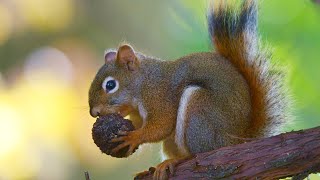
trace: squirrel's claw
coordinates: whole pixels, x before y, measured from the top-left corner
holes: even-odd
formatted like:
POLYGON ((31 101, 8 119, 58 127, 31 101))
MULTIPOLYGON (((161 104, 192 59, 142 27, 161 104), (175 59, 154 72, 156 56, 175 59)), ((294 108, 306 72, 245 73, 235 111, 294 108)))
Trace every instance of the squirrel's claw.
POLYGON ((122 130, 118 131, 118 135, 123 135, 124 136, 129 134, 129 131, 120 131, 122 130))
POLYGON ((167 170, 169 170, 169 172, 172 176, 173 175, 175 170, 175 166, 180 163, 182 159, 168 159, 161 163, 157 166, 153 176, 153 180, 164 180, 168 179, 168 175, 167 170))
POLYGON ((112 150, 111 152, 112 154, 117 152, 123 148, 129 146, 129 149, 126 154, 127 156, 131 155, 136 148, 142 143, 141 140, 141 139, 136 132, 137 131, 133 131, 126 133, 126 136, 123 136, 112 139, 111 142, 123 142, 113 149, 112 150))
POLYGON ((118 142, 125 141, 126 137, 125 139, 125 136, 121 136, 123 137, 119 137, 111 139, 110 142, 115 143, 113 142, 118 142))
POLYGON ((131 145, 129 148, 129 149, 126 154, 126 156, 130 156, 136 148, 138 145, 139 144, 134 144, 136 145, 131 145))
POLYGON ((131 144, 128 142, 123 142, 123 143, 117 146, 116 148, 112 149, 111 154, 117 153, 119 150, 131 144))

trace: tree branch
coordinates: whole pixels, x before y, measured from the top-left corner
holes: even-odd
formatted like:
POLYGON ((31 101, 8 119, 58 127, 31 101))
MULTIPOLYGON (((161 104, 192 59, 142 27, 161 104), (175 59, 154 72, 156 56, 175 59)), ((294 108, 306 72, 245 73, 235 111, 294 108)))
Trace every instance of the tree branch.
POLYGON ((85 173, 85 180, 91 180, 90 177, 89 172, 87 171, 85 171, 84 175, 85 173))
MULTIPOLYGON (((197 154, 194 157, 183 162, 176 167, 176 171, 173 176, 171 174, 169 178, 175 180, 180 179, 225 179, 275 179, 289 177, 293 177, 293 179, 302 179, 306 177, 310 174, 320 172, 320 127, 310 129, 286 133, 271 137, 253 141, 228 147, 225 147, 205 153, 197 154)), ((152 179, 152 172, 142 178, 143 180, 152 179)))

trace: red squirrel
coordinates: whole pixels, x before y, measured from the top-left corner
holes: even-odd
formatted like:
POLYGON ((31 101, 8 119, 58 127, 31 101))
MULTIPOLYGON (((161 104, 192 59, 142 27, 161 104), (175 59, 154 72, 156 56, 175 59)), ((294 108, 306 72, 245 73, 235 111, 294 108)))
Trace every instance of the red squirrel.
POLYGON ((125 147, 129 146, 128 155, 140 144, 158 142, 163 141, 163 151, 167 159, 157 166, 154 175, 154 179, 167 179, 169 175, 174 173, 174 166, 182 160, 195 154, 212 150, 225 146, 243 143, 242 138, 256 138, 268 136, 278 132, 282 124, 286 121, 288 103, 283 86, 283 75, 274 70, 274 66, 270 63, 271 53, 260 45, 259 38, 257 34, 257 0, 246 0, 239 2, 232 1, 216 0, 207 17, 210 39, 215 47, 215 51, 190 54, 173 61, 166 61, 137 52, 128 44, 121 45, 116 51, 110 50, 105 55, 105 62, 98 72, 91 85, 89 93, 90 114, 95 117, 112 113, 118 113, 123 117, 129 114, 137 129, 130 132, 122 132, 122 136, 111 140, 115 142, 124 141, 112 151, 116 152, 125 147))

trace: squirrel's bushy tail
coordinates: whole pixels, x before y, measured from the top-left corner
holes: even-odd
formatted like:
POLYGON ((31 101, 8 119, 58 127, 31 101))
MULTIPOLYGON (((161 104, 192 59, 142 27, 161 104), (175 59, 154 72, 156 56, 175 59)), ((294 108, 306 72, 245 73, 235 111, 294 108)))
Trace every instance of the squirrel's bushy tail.
POLYGON ((287 106, 286 94, 283 90, 282 74, 274 69, 274 66, 270 64, 271 54, 268 50, 261 48, 257 34, 257 5, 256 0, 243 0, 239 2, 239 0, 216 0, 208 14, 208 26, 211 37, 217 53, 223 56, 231 62, 240 72, 244 77, 249 85, 251 98, 251 104, 252 108, 251 117, 252 122, 249 131, 251 137, 266 136, 276 133, 280 126, 286 120, 287 116, 286 108, 287 106))

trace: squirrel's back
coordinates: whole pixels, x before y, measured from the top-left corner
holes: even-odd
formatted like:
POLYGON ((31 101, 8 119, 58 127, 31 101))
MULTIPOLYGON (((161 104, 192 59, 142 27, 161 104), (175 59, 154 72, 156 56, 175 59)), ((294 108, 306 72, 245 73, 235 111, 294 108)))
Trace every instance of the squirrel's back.
POLYGON ((216 52, 230 61, 243 76, 247 82, 250 90, 251 104, 251 112, 250 137, 266 136, 278 133, 279 128, 287 118, 287 101, 285 89, 283 87, 283 76, 279 71, 275 71, 274 66, 270 64, 271 55, 270 51, 261 47, 257 33, 257 5, 256 0, 246 0, 240 1, 230 0, 226 1, 222 0, 216 0, 212 9, 210 9, 208 16, 208 27, 211 39, 215 47, 216 52))

